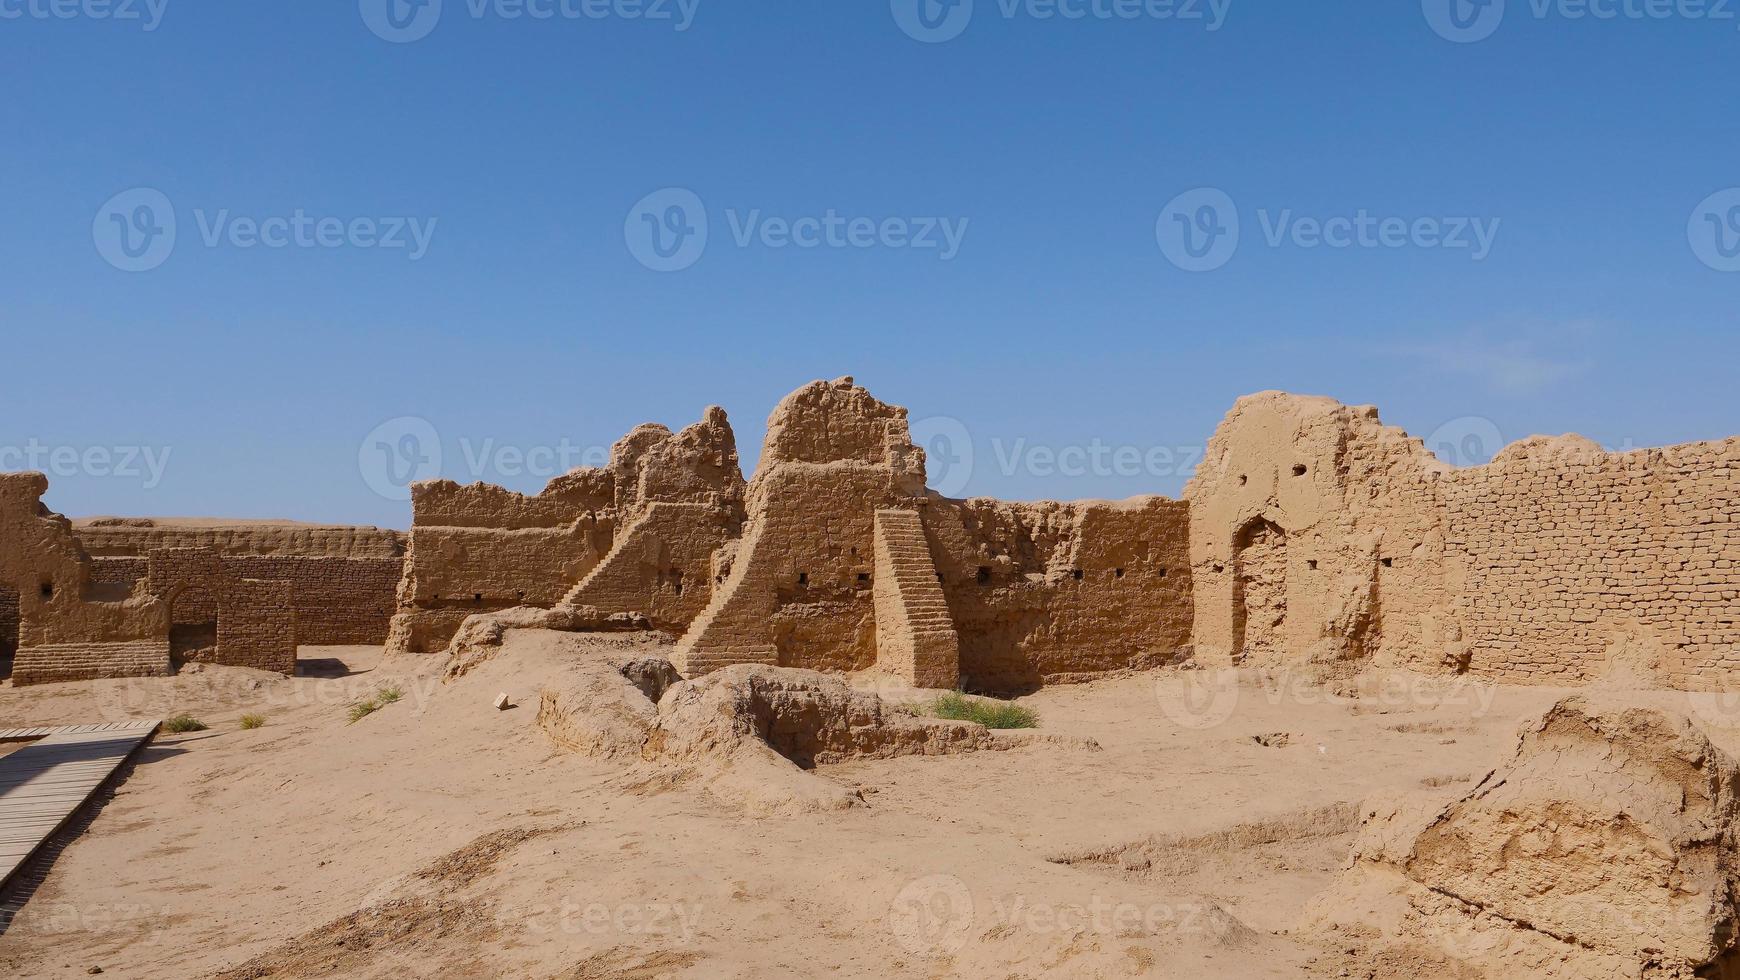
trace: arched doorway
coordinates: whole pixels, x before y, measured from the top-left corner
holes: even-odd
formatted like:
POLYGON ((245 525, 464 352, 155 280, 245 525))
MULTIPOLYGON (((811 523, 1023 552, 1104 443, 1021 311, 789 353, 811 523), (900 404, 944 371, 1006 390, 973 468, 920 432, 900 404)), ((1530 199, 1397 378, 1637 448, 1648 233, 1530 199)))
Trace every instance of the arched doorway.
POLYGON ((1286 575, 1287 571, 1286 534, 1277 524, 1264 518, 1256 518, 1245 526, 1235 538, 1233 616, 1233 646, 1235 662, 1249 659, 1278 660, 1284 651, 1284 626, 1287 608, 1286 575))

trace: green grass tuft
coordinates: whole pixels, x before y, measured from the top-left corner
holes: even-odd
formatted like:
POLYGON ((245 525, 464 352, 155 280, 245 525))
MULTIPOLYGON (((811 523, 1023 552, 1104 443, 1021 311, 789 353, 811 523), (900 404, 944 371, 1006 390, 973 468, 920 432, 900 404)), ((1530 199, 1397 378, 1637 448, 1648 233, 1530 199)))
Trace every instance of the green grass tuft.
POLYGON ((260 728, 264 726, 266 720, 263 715, 250 713, 241 716, 240 721, 240 727, 244 730, 252 730, 260 728))
POLYGON ((395 703, 403 699, 403 691, 395 686, 380 688, 372 698, 352 705, 349 710, 349 721, 353 724, 389 704, 395 703))
POLYGON ((937 698, 932 707, 932 712, 936 717, 948 720, 961 720, 974 722, 991 729, 1022 729, 1039 727, 1038 715, 1030 709, 1011 703, 969 697, 959 692, 950 692, 937 698))
POLYGON ((207 730, 208 726, 184 712, 171 717, 163 722, 161 728, 166 733, 175 734, 195 732, 207 730))

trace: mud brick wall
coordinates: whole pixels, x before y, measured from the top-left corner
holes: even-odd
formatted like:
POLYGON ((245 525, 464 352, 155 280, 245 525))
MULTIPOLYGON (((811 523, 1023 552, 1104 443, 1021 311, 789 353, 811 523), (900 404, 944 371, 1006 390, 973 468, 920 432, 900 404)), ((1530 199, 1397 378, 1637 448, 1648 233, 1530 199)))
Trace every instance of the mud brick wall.
POLYGON ((19 595, 16 589, 0 585, 0 659, 11 658, 18 648, 20 625, 20 610, 19 595))
POLYGON ((849 378, 807 385, 780 402, 769 421, 761 468, 748 489, 748 523, 734 547, 720 551, 727 569, 717 570, 714 598, 679 643, 674 663, 689 677, 736 663, 767 663, 827 670, 886 669, 898 674, 900 665, 882 662, 878 634, 893 635, 903 624, 877 623, 874 515, 881 507, 912 511, 923 524, 933 575, 940 583, 958 642, 959 680, 974 690, 1011 691, 1171 658, 1189 644, 1192 610, 1188 504, 1152 497, 1123 502, 1012 504, 989 500, 955 501, 925 490, 924 454, 911 442, 905 410, 876 400, 849 378))
POLYGON ((1193 610, 1188 504, 1153 496, 1124 502, 1010 504, 986 499, 931 506, 927 518, 939 571, 960 640, 961 679, 972 689, 1019 692, 1053 681, 1172 659, 1190 645, 1193 610))
POLYGON ((296 668, 297 626, 292 583, 245 579, 230 583, 218 621, 218 649, 216 662, 228 666, 248 667, 293 675, 296 668))
POLYGON ((387 646, 394 652, 431 652, 443 649, 466 616, 516 606, 590 605, 605 613, 642 612, 658 629, 680 634, 708 602, 714 551, 738 534, 742 521, 744 483, 729 422, 722 408, 709 407, 698 422, 676 433, 654 422, 638 426, 613 445, 607 467, 577 469, 551 481, 541 493, 531 497, 482 483, 464 486, 448 481, 422 482, 412 487, 413 525, 387 646))
POLYGON ((169 642, 165 639, 109 642, 100 641, 41 644, 21 648, 14 663, 12 679, 15 686, 120 677, 167 676, 171 673, 169 642))
POLYGON ((395 597, 404 562, 398 557, 369 558, 321 557, 227 556, 221 562, 226 577, 288 582, 296 621, 296 642, 305 645, 372 645, 384 643, 395 607, 395 597))
POLYGON ((397 531, 372 527, 306 525, 281 522, 239 522, 218 524, 180 524, 171 519, 139 518, 93 518, 74 522, 73 528, 83 548, 94 557, 142 556, 154 550, 185 548, 207 548, 224 555, 256 555, 367 558, 390 558, 402 556, 404 549, 403 535, 397 531))
POLYGON ((148 561, 143 557, 102 557, 94 558, 91 564, 90 582, 94 585, 110 587, 122 593, 130 592, 135 584, 146 577, 148 573, 148 561))
POLYGON ((1508 451, 1490 466, 1455 472, 1442 481, 1448 553, 1464 579, 1455 600, 1477 672, 1526 680, 1576 682, 1626 666, 1661 674, 1680 687, 1710 687, 1740 669, 1740 521, 1733 502, 1740 485, 1740 439, 1618 454, 1556 440, 1508 451))

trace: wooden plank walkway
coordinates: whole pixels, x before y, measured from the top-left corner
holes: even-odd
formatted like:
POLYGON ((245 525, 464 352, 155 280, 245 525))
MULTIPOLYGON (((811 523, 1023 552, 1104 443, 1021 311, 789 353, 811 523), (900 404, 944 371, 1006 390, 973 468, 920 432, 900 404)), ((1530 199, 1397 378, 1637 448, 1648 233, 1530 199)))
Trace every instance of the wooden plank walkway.
POLYGON ((0 732, 0 742, 32 737, 39 740, 0 758, 0 890, 4 888, 37 851, 66 824, 100 786, 156 733, 159 722, 145 721, 0 732))

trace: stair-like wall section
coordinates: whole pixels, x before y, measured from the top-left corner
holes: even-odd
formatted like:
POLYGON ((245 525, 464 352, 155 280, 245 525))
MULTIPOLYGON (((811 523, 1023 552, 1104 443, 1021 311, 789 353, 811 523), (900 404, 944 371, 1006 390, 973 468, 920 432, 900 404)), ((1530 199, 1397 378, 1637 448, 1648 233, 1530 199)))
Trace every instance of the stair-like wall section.
POLYGON ((875 568, 873 594, 876 621, 877 663, 880 669, 916 687, 952 689, 959 684, 959 642, 918 512, 912 510, 880 509, 875 512, 874 535, 875 568))

